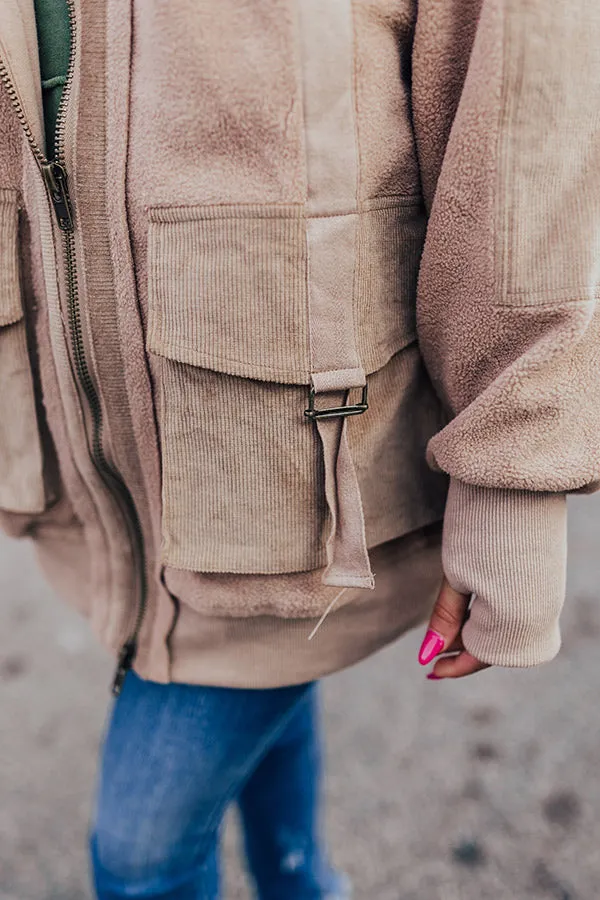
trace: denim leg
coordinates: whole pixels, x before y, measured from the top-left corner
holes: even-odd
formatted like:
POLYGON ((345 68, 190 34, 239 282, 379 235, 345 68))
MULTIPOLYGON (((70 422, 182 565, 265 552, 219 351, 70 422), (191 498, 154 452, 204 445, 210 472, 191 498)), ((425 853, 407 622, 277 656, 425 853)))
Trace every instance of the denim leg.
POLYGON ((90 844, 94 882, 98 900, 121 900, 125 898, 152 898, 156 900, 219 900, 218 834, 226 808, 240 790, 267 751, 285 729, 310 685, 261 691, 241 690, 174 684, 162 685, 142 680, 130 672, 112 712, 101 760, 95 813, 90 844))
POLYGON ((334 871, 329 864, 320 829, 320 801, 322 790, 322 747, 319 725, 318 692, 315 685, 302 697, 289 724, 263 758, 246 783, 239 797, 247 858, 260 900, 345 900, 349 895, 349 887, 344 877, 334 871))

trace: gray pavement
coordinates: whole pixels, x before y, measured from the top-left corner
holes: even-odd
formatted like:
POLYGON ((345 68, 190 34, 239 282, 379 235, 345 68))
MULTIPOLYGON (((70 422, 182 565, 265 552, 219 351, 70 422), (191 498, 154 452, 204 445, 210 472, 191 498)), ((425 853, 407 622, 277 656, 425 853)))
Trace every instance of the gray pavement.
MULTIPOLYGON (((420 635, 415 632, 362 665, 327 680, 324 695, 328 742, 328 831, 334 857, 353 877, 357 900, 507 900, 527 898, 554 900, 599 900, 600 891, 600 496, 571 498, 569 596, 563 620, 563 650, 551 665, 528 671, 491 670, 459 683, 428 683, 414 660, 420 635)), ((51 595, 36 571, 28 545, 0 539, 0 718, 0 900, 92 900, 87 878, 85 839, 97 748, 105 714, 111 664, 90 635, 85 624, 51 595)), ((248 900, 236 849, 237 836, 233 818, 226 836, 227 899, 248 900)))

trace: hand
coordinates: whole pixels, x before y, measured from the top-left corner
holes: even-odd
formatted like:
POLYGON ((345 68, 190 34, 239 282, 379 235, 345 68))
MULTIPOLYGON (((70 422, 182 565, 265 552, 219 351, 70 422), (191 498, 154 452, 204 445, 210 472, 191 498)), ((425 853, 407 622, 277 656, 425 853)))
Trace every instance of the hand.
POLYGON ((463 677, 490 667, 489 665, 478 660, 465 650, 462 640, 462 629, 468 618, 470 595, 461 594, 454 590, 445 577, 430 619, 427 632, 419 652, 419 662, 425 666, 441 653, 450 653, 454 655, 441 657, 436 663, 433 670, 427 677, 433 680, 463 677))

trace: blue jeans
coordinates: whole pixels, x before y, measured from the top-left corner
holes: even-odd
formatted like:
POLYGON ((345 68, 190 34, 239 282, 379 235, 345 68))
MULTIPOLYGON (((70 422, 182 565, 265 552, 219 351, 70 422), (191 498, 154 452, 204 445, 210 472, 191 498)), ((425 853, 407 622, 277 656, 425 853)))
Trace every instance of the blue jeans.
POLYGON ((319 807, 321 764, 316 687, 312 684, 265 690, 245 690, 147 682, 129 672, 112 714, 102 755, 95 813, 91 835, 91 855, 95 887, 99 900, 120 900, 124 898, 153 898, 157 900, 219 900, 219 832, 227 806, 237 800, 241 814, 247 860, 260 900, 340 900, 349 896, 343 878, 329 868, 319 835, 319 807))

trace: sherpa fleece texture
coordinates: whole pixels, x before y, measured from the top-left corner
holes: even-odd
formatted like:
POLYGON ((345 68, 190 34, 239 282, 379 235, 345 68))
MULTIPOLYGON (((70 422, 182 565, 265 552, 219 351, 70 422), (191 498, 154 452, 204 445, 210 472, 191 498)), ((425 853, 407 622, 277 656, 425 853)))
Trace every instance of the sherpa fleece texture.
POLYGON ((415 131, 430 218, 420 271, 417 315, 420 344, 431 377, 450 414, 450 422, 427 444, 428 463, 452 475, 444 535, 444 567, 449 580, 477 598, 464 636, 468 649, 487 662, 520 665, 551 658, 560 646, 556 622, 561 603, 566 553, 564 493, 600 487, 600 341, 598 211, 600 188, 600 152, 597 139, 600 116, 600 9, 596 3, 547 4, 538 0, 470 0, 457 6, 424 0, 419 5, 413 61, 413 106, 415 131), (456 64, 456 44, 472 38, 472 52, 456 64), (448 136, 442 156, 433 135, 437 127, 448 136))
MULTIPOLYGON (((393 582, 404 577, 407 551, 414 555, 416 576, 410 591, 432 598, 432 581, 422 578, 422 527, 441 519, 449 477, 442 559, 451 584, 475 598, 464 641, 483 661, 525 666, 550 658, 558 649, 557 617, 564 596, 565 494, 600 485, 600 401, 596 211, 599 197, 600 11, 592 0, 557 5, 533 0, 301 0, 193 0, 75 3, 75 67, 65 123, 65 159, 73 205, 81 319, 88 361, 104 410, 103 451, 130 489, 144 539, 147 600, 136 666, 143 677, 237 684, 281 682, 338 668, 381 646, 415 619, 393 582), (349 589, 324 624, 326 639, 302 653, 296 640, 327 607, 335 592, 320 579, 328 523, 322 448, 303 416, 309 384, 327 368, 336 376, 349 365, 328 356, 344 321, 341 339, 356 352, 370 388, 369 411, 346 424, 375 577, 374 593, 349 589), (329 321, 327 364, 316 358, 315 321, 329 321), (208 633, 215 635, 223 665, 207 666, 199 659, 208 633), (291 655, 270 669, 270 646, 280 639, 291 655), (293 329, 285 318, 290 295, 296 303, 293 329), (205 480, 208 472, 218 474, 223 491, 205 480), (292 348, 281 360, 281 334, 292 348)), ((38 169, 25 142, 24 176, 0 184, 18 193, 31 240, 21 240, 20 263, 38 315, 41 395, 64 483, 59 504, 19 526, 36 538, 48 570, 69 596, 83 595, 97 634, 113 650, 131 633, 140 578, 123 517, 91 463, 85 435, 87 415, 73 379, 63 323, 68 320, 61 238, 51 220, 38 169), (49 559, 59 545, 70 552, 49 559)), ((2 0, 1 55, 32 133, 44 145, 32 0, 2 0)), ((0 173, 23 132, 9 104, 3 117, 0 173)))

